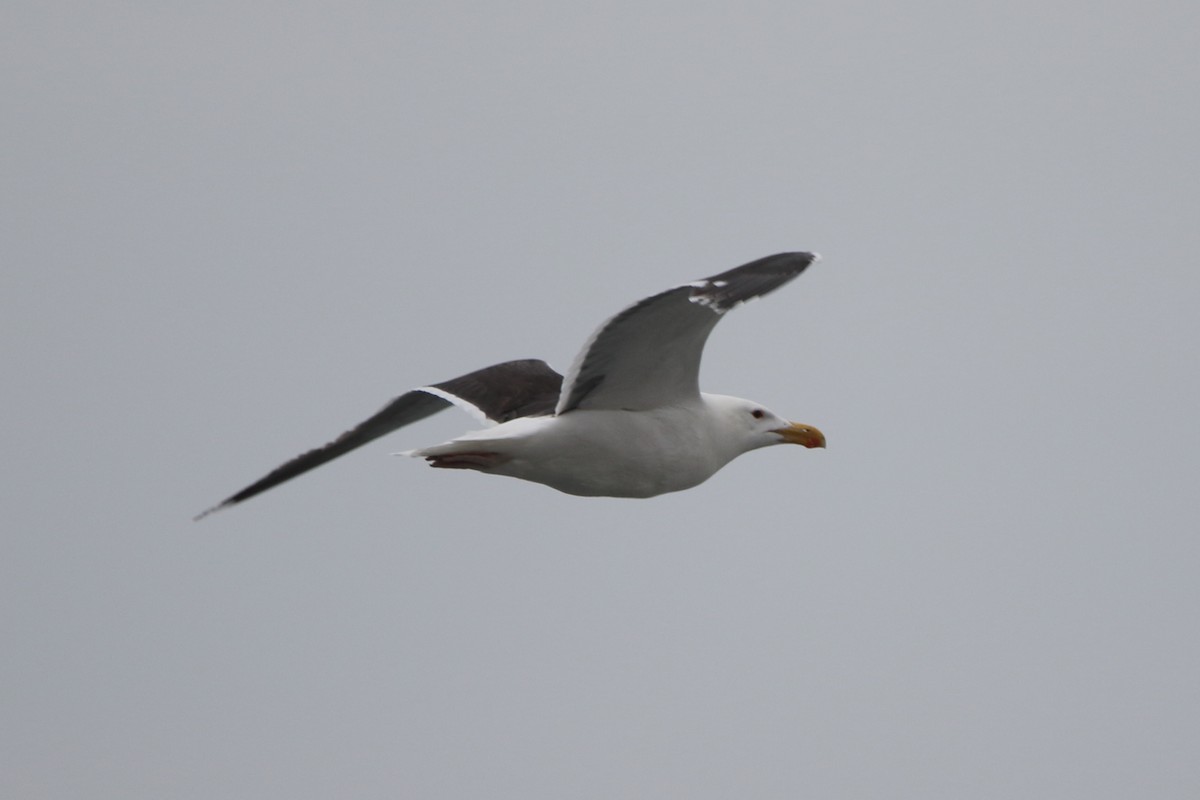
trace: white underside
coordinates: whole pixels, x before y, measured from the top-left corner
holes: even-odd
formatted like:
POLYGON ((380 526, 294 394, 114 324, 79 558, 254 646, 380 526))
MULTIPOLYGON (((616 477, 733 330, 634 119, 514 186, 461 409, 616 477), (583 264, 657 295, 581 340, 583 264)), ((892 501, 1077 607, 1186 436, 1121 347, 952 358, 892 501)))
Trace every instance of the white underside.
POLYGON ((449 442, 404 453, 416 457, 485 452, 503 455, 502 463, 480 471, 538 482, 572 495, 642 498, 687 489, 704 481, 747 448, 744 437, 722 425, 720 415, 702 399, 692 403, 634 412, 609 410, 575 410, 561 416, 522 418, 463 435, 449 442))

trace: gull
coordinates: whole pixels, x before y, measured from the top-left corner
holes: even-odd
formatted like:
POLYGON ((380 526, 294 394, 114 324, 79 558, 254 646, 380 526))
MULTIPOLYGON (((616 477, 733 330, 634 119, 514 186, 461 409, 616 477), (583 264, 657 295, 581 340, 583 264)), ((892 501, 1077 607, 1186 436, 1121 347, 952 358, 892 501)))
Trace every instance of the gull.
POLYGON ((788 252, 764 257, 713 276, 686 283, 639 301, 603 323, 586 342, 564 377, 540 359, 525 359, 496 364, 450 380, 413 389, 388 402, 380 411, 329 443, 299 455, 197 516, 197 520, 268 490, 382 436, 454 405, 471 414, 486 426, 443 443, 401 453, 424 459, 434 468, 470 470, 536 482, 572 495, 645 498, 698 486, 740 454, 775 444, 798 444, 808 448, 824 448, 826 437, 815 427, 785 420, 758 402, 699 390, 701 354, 710 332, 729 310, 784 286, 820 258, 813 252, 788 252))

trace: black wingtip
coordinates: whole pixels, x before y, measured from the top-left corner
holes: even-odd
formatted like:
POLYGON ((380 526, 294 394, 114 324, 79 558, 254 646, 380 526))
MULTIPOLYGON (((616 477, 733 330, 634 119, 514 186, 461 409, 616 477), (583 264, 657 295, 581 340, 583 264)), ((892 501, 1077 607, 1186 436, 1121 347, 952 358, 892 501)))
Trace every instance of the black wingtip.
POLYGON ((779 288, 797 277, 820 258, 816 252, 781 252, 764 257, 690 284, 692 301, 709 307, 718 313, 723 313, 751 299, 765 295, 779 288))
POLYGON ((818 252, 804 251, 792 251, 790 252, 783 252, 761 258, 742 266, 747 267, 757 266, 774 267, 795 263, 802 264, 801 270, 822 259, 818 252))
POLYGON ((224 509, 234 504, 235 501, 228 500, 222 502, 203 511, 196 515, 192 519, 193 522, 198 522, 208 516, 224 509))

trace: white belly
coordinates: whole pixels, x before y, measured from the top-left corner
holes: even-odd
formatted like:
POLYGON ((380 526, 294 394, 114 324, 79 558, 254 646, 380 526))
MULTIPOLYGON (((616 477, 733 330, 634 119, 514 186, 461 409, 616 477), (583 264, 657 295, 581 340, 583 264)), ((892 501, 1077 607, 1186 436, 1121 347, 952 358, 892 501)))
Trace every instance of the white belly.
POLYGON ((712 433, 699 407, 670 407, 644 412, 577 410, 559 417, 523 418, 465 436, 448 443, 412 453, 419 456, 486 450, 504 455, 501 463, 480 471, 538 482, 572 495, 642 498, 690 488, 706 480, 733 457, 713 441, 712 433))

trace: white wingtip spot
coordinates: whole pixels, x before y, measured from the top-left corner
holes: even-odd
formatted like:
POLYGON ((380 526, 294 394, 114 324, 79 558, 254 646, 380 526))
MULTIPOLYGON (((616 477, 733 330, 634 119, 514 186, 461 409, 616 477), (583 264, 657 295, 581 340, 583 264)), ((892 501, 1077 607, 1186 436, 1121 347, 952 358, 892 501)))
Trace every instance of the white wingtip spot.
POLYGON ((720 315, 723 314, 731 308, 741 304, 742 301, 738 301, 727 308, 722 308, 713 298, 703 295, 694 295, 689 297, 689 301, 705 307, 720 315))

